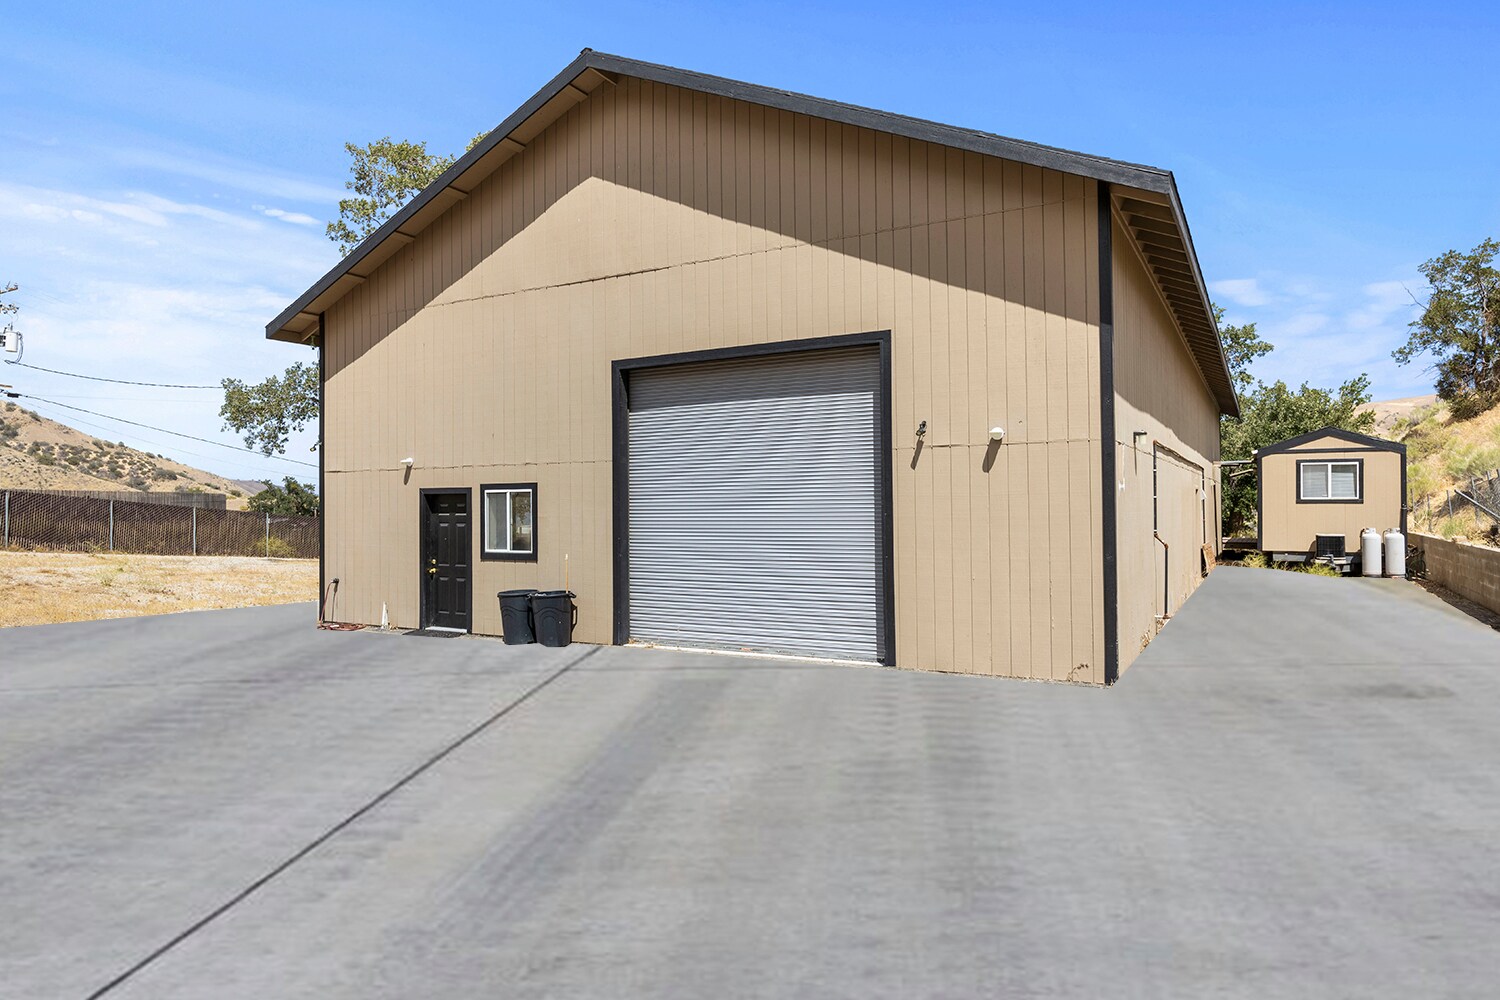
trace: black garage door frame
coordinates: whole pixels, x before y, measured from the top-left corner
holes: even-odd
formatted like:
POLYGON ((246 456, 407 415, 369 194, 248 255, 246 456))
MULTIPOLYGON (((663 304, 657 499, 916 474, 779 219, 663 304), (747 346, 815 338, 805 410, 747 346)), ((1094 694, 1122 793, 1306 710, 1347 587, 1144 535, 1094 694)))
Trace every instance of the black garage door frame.
POLYGON ((895 593, 891 407, 891 334, 889 330, 799 340, 774 342, 612 361, 612 415, 613 621, 613 641, 617 646, 630 642, 629 547, 629 449, 628 386, 630 373, 643 369, 860 346, 876 346, 879 352, 879 388, 877 398, 876 468, 879 475, 882 591, 885 646, 880 663, 895 666, 895 593))

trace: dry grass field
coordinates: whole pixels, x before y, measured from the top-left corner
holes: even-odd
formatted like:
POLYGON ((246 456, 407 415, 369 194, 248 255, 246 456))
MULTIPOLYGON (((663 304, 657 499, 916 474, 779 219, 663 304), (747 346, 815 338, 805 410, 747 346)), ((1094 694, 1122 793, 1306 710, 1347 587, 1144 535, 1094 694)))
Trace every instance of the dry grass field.
POLYGON ((246 557, 174 556, 0 551, 0 627, 86 620, 317 600, 317 560, 272 560, 246 557))

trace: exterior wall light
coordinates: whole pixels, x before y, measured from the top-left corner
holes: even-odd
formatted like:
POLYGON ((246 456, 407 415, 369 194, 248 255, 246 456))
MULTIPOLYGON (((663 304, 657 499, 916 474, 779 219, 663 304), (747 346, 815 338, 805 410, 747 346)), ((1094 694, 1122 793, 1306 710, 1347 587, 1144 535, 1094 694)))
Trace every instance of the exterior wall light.
POLYGON ((1003 426, 995 426, 989 429, 989 436, 991 441, 998 442, 1003 441, 1005 432, 1003 426))

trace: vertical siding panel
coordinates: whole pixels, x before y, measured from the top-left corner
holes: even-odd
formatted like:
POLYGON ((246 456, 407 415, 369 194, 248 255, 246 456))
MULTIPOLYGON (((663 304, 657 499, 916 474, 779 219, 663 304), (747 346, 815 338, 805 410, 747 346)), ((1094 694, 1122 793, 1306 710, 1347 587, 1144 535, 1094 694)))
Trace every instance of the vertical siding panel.
POLYGON ((811 242, 821 244, 829 239, 829 204, 828 200, 826 122, 821 119, 808 119, 810 150, 809 174, 810 194, 810 230, 808 238, 811 242))
POLYGON ((1069 358, 1066 320, 1065 251, 1061 189, 1059 173, 1044 172, 1044 203, 1042 207, 1042 320, 1045 342, 1048 490, 1053 502, 1047 507, 1049 559, 1047 563, 1052 614, 1052 655, 1050 675, 1054 680, 1066 679, 1072 669, 1073 631, 1072 588, 1074 564, 1070 527, 1074 501, 1084 499, 1075 492, 1070 475, 1068 429, 1069 358))
POLYGON ((971 450, 968 446, 959 445, 942 452, 950 461, 946 486, 951 498, 951 515, 948 520, 950 534, 946 551, 951 552, 951 572, 947 575, 951 582, 952 646, 947 668, 967 673, 976 672, 975 651, 972 637, 974 632, 974 569, 983 557, 975 548, 975 534, 972 514, 971 471, 969 465, 971 450))
POLYGON ((826 168, 824 181, 827 200, 827 228, 826 239, 833 243, 848 235, 844 213, 844 199, 846 192, 843 183, 843 134, 842 125, 827 121, 824 136, 826 147, 826 168))
POLYGON ((750 253, 763 254, 768 248, 768 221, 773 207, 772 192, 774 178, 770 167, 773 157, 769 144, 769 131, 766 124, 767 109, 760 105, 751 105, 749 119, 749 178, 751 186, 751 233, 750 253))
POLYGON ((858 236, 861 232, 860 130, 852 126, 845 125, 840 127, 842 172, 838 181, 843 207, 842 235, 846 238, 858 236))
POLYGON ((970 498, 968 522, 972 527, 970 597, 974 670, 983 673, 992 673, 992 621, 989 610, 991 583, 993 574, 991 533, 987 497, 989 479, 983 467, 989 453, 987 429, 996 422, 989 413, 987 377, 989 368, 989 336, 986 310, 985 219, 982 213, 982 165, 977 159, 966 163, 966 173, 972 173, 975 211, 964 224, 966 277, 965 282, 968 357, 967 364, 969 419, 977 443, 967 449, 965 495, 970 498))
POLYGON ((927 200, 926 219, 929 223, 936 223, 946 219, 947 209, 946 186, 946 151, 943 147, 931 144, 924 144, 925 160, 925 176, 927 200))
MULTIPOLYGON (((1015 422, 1009 391, 1007 361, 1012 332, 1007 326, 1005 292, 1005 218, 1002 212, 996 211, 984 216, 984 273, 986 344, 986 386, 990 421, 1006 428, 1007 438, 995 453, 994 461, 985 477, 985 488, 989 515, 991 579, 987 620, 992 623, 990 642, 992 673, 1012 672, 1010 637, 1013 628, 1011 601, 1011 549, 1005 475, 1007 454, 1016 448, 1010 435, 1015 422)), ((986 195, 1000 202, 998 167, 996 163, 995 192, 987 184, 986 195)))
POLYGON ((954 546, 961 538, 953 523, 952 466, 958 449, 939 447, 932 450, 927 479, 934 499, 923 508, 931 512, 932 525, 933 631, 933 655, 929 665, 936 669, 950 671, 958 669, 955 653, 955 599, 953 581, 954 546))

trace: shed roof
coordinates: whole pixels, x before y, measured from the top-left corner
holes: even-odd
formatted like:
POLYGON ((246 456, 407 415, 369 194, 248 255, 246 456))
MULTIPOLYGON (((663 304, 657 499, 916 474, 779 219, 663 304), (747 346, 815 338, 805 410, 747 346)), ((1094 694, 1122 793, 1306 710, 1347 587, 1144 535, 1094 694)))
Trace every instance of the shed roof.
POLYGON ((372 275, 376 267, 398 251, 536 136, 599 86, 625 76, 893 134, 1109 182, 1114 208, 1142 251, 1204 377, 1223 413, 1238 414, 1238 406, 1211 305, 1171 171, 1048 146, 585 49, 560 73, 355 248, 266 326, 267 338, 306 343, 316 334, 318 315, 372 275))
POLYGON ((1404 444, 1390 440, 1362 434, 1330 425, 1319 429, 1292 437, 1266 446, 1253 452, 1257 460, 1269 455, 1294 451, 1302 445, 1325 438, 1332 438, 1349 443, 1355 449, 1365 449, 1397 452, 1404 455, 1406 450, 1404 444))

